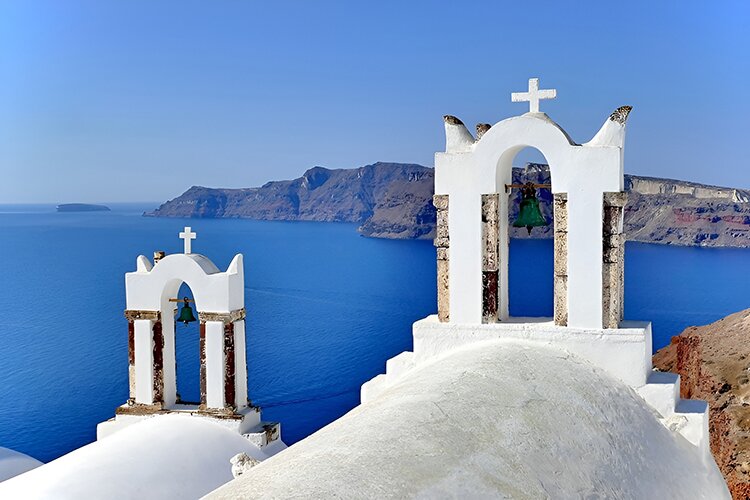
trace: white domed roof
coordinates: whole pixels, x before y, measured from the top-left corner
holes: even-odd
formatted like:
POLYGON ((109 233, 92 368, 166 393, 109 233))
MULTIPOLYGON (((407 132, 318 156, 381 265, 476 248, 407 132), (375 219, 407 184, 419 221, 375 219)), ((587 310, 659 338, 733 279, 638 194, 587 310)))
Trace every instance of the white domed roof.
POLYGON ((40 466, 42 462, 22 453, 9 449, 0 447, 0 482, 40 466))
POLYGON ((108 499, 197 498, 232 479, 230 457, 243 452, 257 459, 263 459, 271 450, 261 451, 241 435, 216 423, 204 419, 177 415, 167 415, 154 417, 127 427, 108 437, 85 446, 49 463, 0 484, 0 498, 108 499))
POLYGON ((508 341, 496 341, 465 348, 407 374, 402 381, 306 439, 251 469, 239 478, 213 492, 208 498, 487 498, 729 498, 727 487, 713 461, 680 435, 663 427, 648 405, 627 386, 589 364, 560 351, 508 341))

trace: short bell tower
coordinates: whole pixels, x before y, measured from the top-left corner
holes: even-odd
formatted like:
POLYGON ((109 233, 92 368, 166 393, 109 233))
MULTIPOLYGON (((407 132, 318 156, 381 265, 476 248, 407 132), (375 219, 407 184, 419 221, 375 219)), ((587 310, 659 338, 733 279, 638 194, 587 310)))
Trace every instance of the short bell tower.
MULTIPOLYGON (((129 398, 126 403, 117 408, 115 417, 98 425, 96 436, 100 439, 140 419, 175 413, 214 420, 243 434, 260 447, 280 439, 279 423, 261 421, 260 408, 253 406, 248 399, 245 331, 244 280, 243 255, 237 254, 223 273, 208 257, 192 252, 192 242, 198 237, 189 226, 178 235, 184 240, 184 253, 168 255, 156 251, 153 265, 143 254, 136 259, 136 271, 125 274, 128 335, 129 398), (175 303, 183 303, 183 308, 190 308, 190 302, 176 296, 183 282, 191 288, 200 327, 199 349, 200 363, 200 401, 196 404, 179 402, 177 395, 175 333, 175 303)), ((183 309, 181 319, 194 320, 193 312, 183 309)))

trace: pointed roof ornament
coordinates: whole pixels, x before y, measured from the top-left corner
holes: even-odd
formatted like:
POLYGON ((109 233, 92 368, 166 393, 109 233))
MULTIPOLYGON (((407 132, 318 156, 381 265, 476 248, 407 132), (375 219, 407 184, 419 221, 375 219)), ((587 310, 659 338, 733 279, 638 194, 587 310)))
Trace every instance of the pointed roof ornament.
POLYGON ((626 124, 627 119, 632 109, 632 106, 621 106, 614 111, 608 118, 594 137, 588 142, 583 145, 588 146, 609 146, 622 147, 624 144, 626 124))

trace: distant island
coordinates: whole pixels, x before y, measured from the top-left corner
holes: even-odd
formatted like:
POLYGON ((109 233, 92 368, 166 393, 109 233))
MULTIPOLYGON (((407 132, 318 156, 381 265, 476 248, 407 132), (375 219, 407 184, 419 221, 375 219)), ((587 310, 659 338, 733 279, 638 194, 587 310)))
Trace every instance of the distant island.
MULTIPOLYGON (((318 166, 307 170, 302 177, 293 180, 273 181, 256 188, 226 189, 194 186, 178 197, 163 204, 157 209, 143 215, 158 217, 224 218, 243 218, 263 220, 350 222, 359 223, 359 233, 369 237, 400 239, 430 239, 434 237, 435 223, 435 210, 432 204, 434 169, 419 165, 380 162, 359 168, 333 170, 318 166)), ((625 231, 628 241, 694 246, 731 247, 750 247, 750 190, 712 186, 682 181, 625 174, 625 189, 629 194, 625 215, 625 231)), ((528 181, 547 183, 550 179, 549 167, 543 164, 530 163, 523 167, 513 168, 513 183, 528 181)), ((551 221, 551 193, 542 189, 539 193, 541 209, 551 221)), ((552 225, 533 230, 530 238, 552 238, 552 225)), ((528 238, 525 228, 511 228, 511 237, 528 238)), ((509 218, 514 219, 517 213, 518 203, 512 203, 509 218)))
POLYGON ((111 209, 104 205, 87 204, 79 203, 70 203, 68 204, 61 204, 56 207, 57 212, 81 212, 104 211, 110 211, 111 209))

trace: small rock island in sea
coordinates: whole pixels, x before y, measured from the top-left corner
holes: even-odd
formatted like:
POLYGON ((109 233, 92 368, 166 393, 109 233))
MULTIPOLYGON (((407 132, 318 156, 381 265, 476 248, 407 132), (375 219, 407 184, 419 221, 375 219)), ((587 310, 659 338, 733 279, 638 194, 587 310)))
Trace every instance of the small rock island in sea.
POLYGON ((107 206, 103 205, 88 204, 80 203, 71 203, 67 204, 61 204, 56 207, 57 212, 83 212, 104 211, 108 211, 112 210, 107 206))

